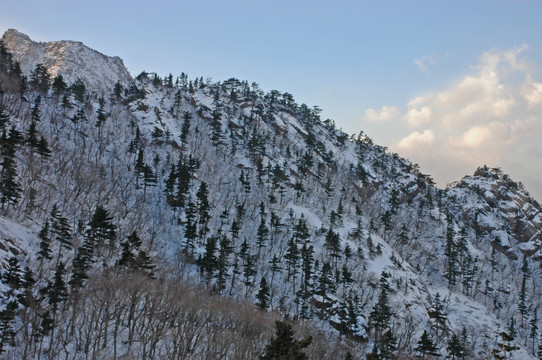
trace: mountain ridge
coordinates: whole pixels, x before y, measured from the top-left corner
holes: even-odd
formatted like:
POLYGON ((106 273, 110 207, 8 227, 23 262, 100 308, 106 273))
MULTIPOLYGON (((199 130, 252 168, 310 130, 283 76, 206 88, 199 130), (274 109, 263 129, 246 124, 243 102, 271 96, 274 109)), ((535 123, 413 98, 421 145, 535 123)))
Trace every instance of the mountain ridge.
MULTIPOLYGON (((291 94, 274 91, 263 93, 256 85, 234 79, 214 83, 182 74, 176 78, 143 72, 114 95, 112 86, 105 101, 90 93, 78 101, 69 89, 57 97, 53 90, 3 94, 2 105, 10 118, 7 124, 27 136, 33 123, 54 154, 49 160, 36 153, 28 141, 19 145, 16 161, 21 179, 21 196, 1 211, 5 219, 25 226, 35 237, 21 236, 21 246, 28 254, 20 260, 53 279, 55 266, 39 260, 38 252, 44 241, 39 235, 47 221, 53 222, 54 204, 70 225, 71 250, 55 242, 51 245, 73 280, 80 268, 76 261, 87 245, 94 250, 84 266, 91 278, 104 269, 124 269, 131 246, 150 255, 160 266, 177 268, 183 279, 192 279, 212 292, 258 302, 264 277, 270 286, 267 308, 293 318, 311 319, 332 336, 353 342, 356 359, 375 351, 383 358, 413 358, 423 333, 427 331, 442 354, 451 355, 448 343, 465 329, 467 339, 461 340, 472 358, 486 358, 493 352, 515 359, 533 358, 527 320, 535 317, 540 301, 540 206, 522 188, 496 169, 482 168, 446 189, 437 189, 428 175, 420 173, 416 165, 376 144, 366 135, 349 136, 336 129, 332 121, 320 121, 318 109, 296 103, 291 94), (101 240, 90 244, 98 204, 108 210, 117 235, 109 247, 101 240), (384 356, 385 336, 396 336, 394 356, 384 356), (506 340, 510 322, 518 327, 515 341, 506 340), (140 235, 141 243, 125 241, 134 232, 140 235), (391 312, 382 318, 375 312, 388 306, 391 312), (521 349, 504 350, 513 343, 521 349)), ((73 312, 69 300, 58 312, 59 316, 73 312)), ((77 288, 70 286, 70 293, 76 300, 77 288)), ((47 276, 37 282, 46 289, 47 276)), ((68 345, 77 342, 77 335, 71 335, 68 345)))

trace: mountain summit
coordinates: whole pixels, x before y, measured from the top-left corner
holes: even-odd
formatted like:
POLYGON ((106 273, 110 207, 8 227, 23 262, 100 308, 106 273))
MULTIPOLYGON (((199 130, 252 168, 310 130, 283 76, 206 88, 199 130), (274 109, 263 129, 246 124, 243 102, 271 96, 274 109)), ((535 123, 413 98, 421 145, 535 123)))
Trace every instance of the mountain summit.
POLYGON ((8 29, 2 37, 2 41, 13 56, 14 60, 19 62, 23 73, 29 74, 33 71, 36 64, 43 64, 48 70, 49 74, 53 77, 60 74, 69 83, 74 83, 79 77, 93 90, 102 93, 110 93, 117 81, 124 84, 130 82, 132 78, 121 58, 107 56, 86 46, 82 42, 68 41, 35 42, 26 35, 14 29, 8 29))

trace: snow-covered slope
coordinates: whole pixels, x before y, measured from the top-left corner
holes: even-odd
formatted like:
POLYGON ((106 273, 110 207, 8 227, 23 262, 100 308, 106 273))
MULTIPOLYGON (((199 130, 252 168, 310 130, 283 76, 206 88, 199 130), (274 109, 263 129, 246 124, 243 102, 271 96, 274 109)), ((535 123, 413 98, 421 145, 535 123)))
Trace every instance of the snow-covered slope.
POLYGON ((37 64, 41 63, 46 67, 53 78, 60 73, 66 82, 70 84, 81 78, 89 88, 102 94, 110 94, 117 81, 123 84, 128 84, 132 79, 121 58, 107 56, 87 47, 83 43, 74 41, 53 41, 45 43, 32 41, 27 35, 21 33, 14 29, 9 29, 4 33, 2 40, 8 49, 12 53, 15 60, 19 62, 23 73, 30 74, 37 64))
MULTIPOLYGON (((390 350, 397 358, 408 359, 421 354, 417 347, 425 330, 441 355, 453 356, 448 344, 458 335, 468 359, 484 359, 500 352, 505 358, 532 359, 539 337, 530 338, 542 297, 540 273, 540 207, 522 188, 497 170, 483 168, 445 190, 435 188, 430 177, 419 172, 417 166, 373 143, 367 135, 349 136, 336 129, 332 121, 320 121, 318 109, 296 103, 291 94, 274 91, 265 94, 254 84, 234 79, 216 83, 198 78, 190 80, 184 73, 174 79, 143 72, 117 96, 102 102, 92 95, 83 103, 67 91, 62 98, 50 92, 7 93, 1 100, 10 117, 8 124, 28 138, 32 124, 47 141, 53 156, 49 158, 37 153, 28 140, 18 144, 17 161, 21 190, 17 203, 3 212, 5 233, 12 227, 24 250, 18 258, 41 275, 34 291, 42 305, 49 298, 37 295, 57 271, 56 262, 64 263, 71 279, 83 268, 90 277, 118 269, 127 250, 126 239, 135 231, 142 240, 141 249, 152 255, 153 261, 184 280, 200 283, 214 293, 259 302, 264 278, 269 288, 267 308, 295 319, 312 319, 331 339, 339 337, 361 359, 374 349, 381 354, 395 336, 395 349, 390 350), (70 247, 63 246, 51 234, 53 263, 34 261, 44 242, 43 229, 48 221, 52 223, 54 204, 70 226, 70 247), (88 244, 97 206, 108 208, 117 236, 108 246, 88 244), (80 264, 80 253, 87 246, 93 247, 88 263, 80 264)), ((77 349, 77 339, 66 334, 57 344, 83 358, 89 354, 77 349)), ((57 313, 71 314, 75 305, 69 300, 57 313)), ((176 327, 172 326, 153 345, 165 343, 176 327)), ((140 357, 148 344, 141 340, 142 349, 130 349, 132 357, 140 357)), ((71 299, 77 299, 77 288, 70 287, 71 299)), ((87 71, 73 66, 75 75, 87 71)), ((110 346, 113 338, 100 334, 110 346)), ((43 308, 35 311, 43 317, 43 308)))

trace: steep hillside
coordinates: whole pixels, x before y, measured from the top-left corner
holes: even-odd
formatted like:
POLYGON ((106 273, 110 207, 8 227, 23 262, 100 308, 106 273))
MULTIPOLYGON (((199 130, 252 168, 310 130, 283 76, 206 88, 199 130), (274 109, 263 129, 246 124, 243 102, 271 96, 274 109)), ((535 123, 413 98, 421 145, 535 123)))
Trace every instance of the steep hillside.
MULTIPOLYGON (((211 336, 183 356, 169 348, 168 338, 183 335, 182 326, 168 321, 160 322, 160 333, 148 333, 155 316, 146 301, 161 290, 135 298, 131 305, 145 310, 139 325, 131 311, 120 310, 106 322, 115 332, 88 330, 95 347, 85 345, 74 324, 88 325, 86 316, 77 312, 81 294, 99 295, 102 276, 143 276, 153 289, 174 282, 205 287, 207 293, 253 302, 258 309, 312 324, 330 341, 337 339, 334 357, 345 356, 347 348, 355 358, 406 359, 419 355, 485 359, 494 356, 519 359, 534 358, 538 347, 537 310, 540 303, 540 205, 499 170, 482 168, 445 190, 435 188, 430 176, 420 173, 417 166, 377 145, 365 133, 349 136, 336 129, 332 120, 321 121, 318 108, 296 103, 291 94, 274 91, 264 94, 256 84, 232 79, 223 82, 143 73, 121 87, 106 81, 110 76, 107 70, 94 79, 109 90, 101 98, 93 95, 94 85, 87 82, 85 97, 75 96, 71 87, 5 92, 1 99, 3 120, 1 194, 4 233, 14 232, 10 243, 5 236, 3 305, 7 328, 19 329, 14 335, 8 332, 1 338, 4 351, 11 357, 63 354, 72 357, 159 357, 174 353, 177 358, 242 358, 230 347, 221 355, 208 353, 211 336), (33 271, 33 281, 12 281, 14 274, 29 274, 23 267, 33 271), (49 329, 51 323, 68 330, 64 333, 49 329), (29 335, 38 332, 37 341, 28 343, 29 335)), ((20 77, 4 51, 3 76, 16 83, 20 77)), ((75 76, 86 80, 88 68, 72 65, 75 76)), ((125 299, 123 289, 106 299, 125 299)), ((245 358, 256 358, 257 346, 245 358)), ((253 340, 263 349, 265 338, 253 340)))

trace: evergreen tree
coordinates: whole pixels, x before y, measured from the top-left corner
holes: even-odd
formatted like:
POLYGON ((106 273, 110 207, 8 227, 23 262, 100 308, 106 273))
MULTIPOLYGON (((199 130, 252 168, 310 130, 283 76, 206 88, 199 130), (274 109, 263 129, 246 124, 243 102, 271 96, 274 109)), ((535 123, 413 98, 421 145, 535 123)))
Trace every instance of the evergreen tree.
POLYGON ((105 112, 105 101, 103 98, 99 98, 99 106, 96 112, 97 114, 97 119, 95 125, 96 127, 100 129, 99 135, 100 141, 101 139, 101 129, 107 118, 107 116, 105 112))
POLYGON ((205 253, 199 257, 196 263, 199 267, 202 274, 206 282, 207 286, 210 286, 211 281, 217 269, 217 259, 216 255, 217 247, 217 241, 216 237, 212 236, 207 239, 205 247, 205 253))
POLYGON ((184 236, 184 240, 185 250, 194 250, 194 241, 197 237, 197 223, 196 219, 197 213, 196 205, 191 201, 189 201, 186 211, 186 219, 184 236))
POLYGON ((265 220, 263 216, 261 216, 260 223, 257 230, 257 239, 258 251, 258 258, 260 255, 261 248, 267 246, 264 244, 268 241, 269 235, 269 230, 265 224, 265 220))
POLYGON ((98 248, 102 247, 106 244, 113 249, 117 238, 116 227, 113 223, 113 219, 110 214, 109 210, 98 204, 97 206, 91 220, 88 224, 87 237, 92 240, 93 247, 98 248))
POLYGON ((384 332, 379 341, 379 348, 381 356, 381 359, 396 359, 397 344, 397 340, 391 329, 389 329, 384 332))
POLYGON ((10 118, 8 113, 7 112, 5 107, 1 101, 0 102, 0 131, 4 131, 6 127, 6 126, 9 122, 10 118))
POLYGON ((87 247, 84 245, 77 249, 75 256, 72 262, 72 274, 69 283, 71 287, 73 292, 76 292, 83 286, 84 282, 88 277, 87 273, 90 268, 92 254, 89 254, 87 247))
POLYGON ((35 303, 35 299, 33 293, 33 289, 36 282, 33 271, 26 265, 23 271, 21 286, 22 292, 18 296, 19 303, 24 307, 28 307, 35 303))
POLYGON ((444 307, 442 303, 440 293, 436 293, 434 301, 432 305, 432 309, 428 313, 429 317, 434 320, 434 326, 436 329, 436 333, 444 332, 446 324, 447 318, 444 307))
POLYGON ((452 360, 460 359, 464 359, 465 357, 465 350, 464 345, 456 334, 453 334, 447 344, 447 349, 448 353, 452 360))
POLYGON ((334 232, 330 227, 325 238, 325 246, 328 251, 332 257, 335 269, 336 271, 337 269, 337 261, 339 257, 340 259, 341 254, 341 250, 340 239, 339 234, 334 232))
POLYGON ((22 284, 22 274, 19 262, 17 258, 12 256, 8 259, 8 263, 7 270, 3 273, 2 278, 2 282, 9 287, 8 293, 7 291, 8 296, 13 295, 21 288, 22 284))
POLYGON ((523 326, 528 310, 527 302, 526 285, 527 280, 530 276, 530 272, 526 255, 523 256, 522 271, 522 283, 519 297, 519 301, 518 308, 521 316, 522 326, 523 326))
POLYGON ((63 78, 61 74, 58 74, 54 79, 53 81, 52 88, 57 98, 61 95, 66 91, 68 87, 63 78))
POLYGON ((387 279, 390 277, 390 273, 382 272, 380 280, 380 292, 377 301, 372 310, 369 317, 369 324, 374 330, 375 342, 379 342, 380 337, 386 330, 390 328, 391 316, 392 316, 391 309, 389 302, 389 284, 387 279))
POLYGON ((31 74, 29 84, 34 90, 45 93, 49 88, 50 76, 46 68, 42 63, 38 63, 31 74))
POLYGON ((434 345, 433 341, 430 336, 425 329, 424 331, 414 350, 420 354, 418 357, 422 359, 426 359, 426 356, 441 356, 438 352, 438 348, 434 345))
POLYGON ((18 305, 16 301, 9 301, 6 305, 5 309, 0 311, 0 354, 5 351, 5 346, 11 343, 11 340, 15 334, 13 327, 13 325, 17 311, 18 305))
POLYGON ((144 196, 146 196, 146 191, 147 187, 153 187, 157 185, 158 180, 156 175, 152 169, 149 165, 145 164, 143 170, 144 193, 144 196))
POLYGON ((36 148, 37 150, 38 142, 39 142, 38 137, 37 138, 38 134, 36 127, 36 122, 32 121, 26 133, 25 142, 30 148, 32 154, 36 148))
POLYGON ((41 96, 39 95, 35 98, 34 103, 31 113, 31 121, 35 123, 40 122, 40 112, 41 96))
POLYGON ((71 249, 72 244, 71 239, 71 229, 68 222, 67 218, 61 215, 58 209, 56 203, 52 208, 50 216, 51 232, 59 243, 58 261, 60 261, 61 252, 62 248, 71 249))
POLYGON ((260 356, 260 360, 303 360, 308 359, 303 350, 311 344, 312 340, 311 336, 305 338, 301 340, 295 340, 294 333, 291 325, 285 322, 277 321, 275 322, 276 328, 276 334, 271 338, 270 342, 266 345, 264 354, 260 356))
POLYGON ((55 313, 60 303, 67 299, 68 294, 66 284, 64 280, 65 270, 65 265, 61 262, 59 262, 56 268, 54 275, 53 282, 49 282, 45 289, 45 293, 47 294, 49 304, 53 310, 53 313, 55 313))
POLYGON ((322 296, 323 300, 325 301, 329 299, 328 294, 335 290, 333 281, 332 276, 332 270, 330 265, 328 262, 324 262, 321 269, 317 287, 316 292, 317 295, 322 296))
POLYGON ((20 197, 21 190, 18 181, 18 177, 17 166, 15 162, 15 154, 16 146, 20 141, 20 135, 13 127, 10 132, 8 137, 4 131, 0 140, 0 153, 2 157, 1 165, 2 169, 0 173, 0 200, 3 209, 6 204, 17 204, 20 197))
POLYGON ((43 158, 47 158, 51 156, 51 152, 47 141, 44 137, 45 136, 41 136, 37 144, 36 150, 39 155, 43 158))
POLYGON ((51 252, 51 247, 49 231, 49 222, 47 219, 38 234, 38 236, 40 240, 40 250, 38 253, 38 259, 43 259, 50 260, 52 259, 51 252))
POLYGON ((229 258, 233 251, 233 248, 230 240, 227 236, 223 235, 220 239, 219 243, 220 247, 218 252, 217 263, 217 287, 219 292, 225 289, 226 285, 226 281, 228 276, 229 258))
POLYGON ((198 208, 199 222, 198 220, 200 226, 199 231, 199 235, 202 237, 209 232, 208 224, 210 217, 210 207, 208 199, 208 194, 207 183, 202 181, 196 195, 198 202, 198 208))
POLYGON ((288 282, 293 275, 295 283, 295 276, 297 273, 297 264, 299 260, 299 251, 298 246, 294 238, 289 238, 287 245, 287 251, 284 257, 286 261, 287 266, 287 270, 288 282))
POLYGON ((456 277, 458 272, 457 265, 457 256, 456 245, 454 240, 455 234, 453 219, 451 214, 447 214, 447 228, 445 250, 445 255, 447 260, 445 277, 448 281, 449 288, 455 286, 456 282, 456 277))
POLYGON ((85 101, 86 91, 86 87, 82 79, 81 78, 77 78, 75 82, 71 85, 70 89, 74 96, 75 100, 79 102, 79 103, 83 103, 85 101))
POLYGON ((221 144, 222 142, 223 137, 222 130, 222 125, 221 121, 222 115, 219 110, 214 110, 212 114, 211 127, 211 139, 214 145, 216 146, 221 144))
POLYGON ((273 287, 273 285, 275 273, 280 272, 282 268, 280 266, 280 261, 277 256, 278 255, 274 254, 272 259, 269 261, 271 273, 272 273, 270 287, 273 287))
POLYGON ((184 112, 183 113, 183 123, 181 129, 180 139, 183 145, 187 145, 187 140, 190 128, 190 122, 192 119, 192 114, 186 111, 184 112))
POLYGON ((257 299, 258 300, 256 304, 258 308, 262 310, 266 310, 269 306, 270 289, 264 276, 261 280, 260 283, 260 287, 256 297, 257 299))

